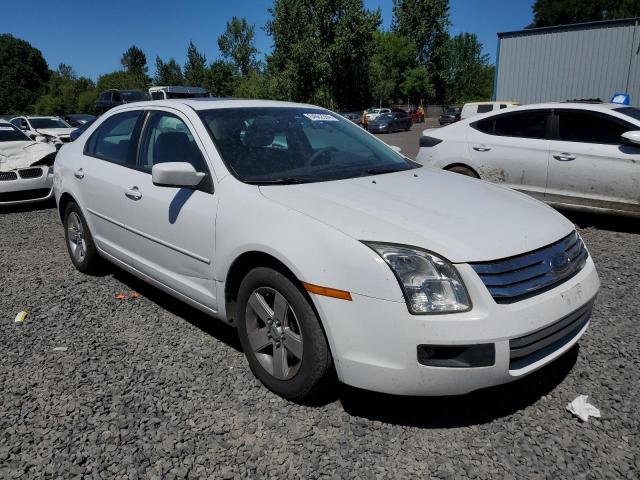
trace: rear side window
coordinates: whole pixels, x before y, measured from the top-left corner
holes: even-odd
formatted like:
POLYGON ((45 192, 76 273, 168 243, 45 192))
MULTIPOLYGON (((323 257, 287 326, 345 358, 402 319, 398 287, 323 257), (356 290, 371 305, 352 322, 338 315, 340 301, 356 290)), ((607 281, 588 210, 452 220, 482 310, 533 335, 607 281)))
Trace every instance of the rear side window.
POLYGON ((139 121, 141 115, 141 111, 134 111, 117 114, 107 119, 90 138, 85 147, 85 154, 116 163, 129 166, 135 166, 136 162, 137 142, 140 128, 139 121))
POLYGON ((508 108, 507 107, 507 105, 505 104, 500 104, 500 109, 508 108))
POLYGON ((477 112, 478 114, 485 113, 489 112, 493 110, 493 105, 489 104, 485 104, 481 105, 478 105, 477 110, 477 112))
POLYGON ((111 92, 109 91, 107 92, 103 92, 100 96, 100 100, 103 101, 110 101, 111 99, 111 92))
POLYGON ((593 112, 576 110, 566 110, 558 112, 558 139, 565 141, 589 143, 602 144, 622 144, 621 135, 624 133, 633 129, 625 123, 614 118, 606 115, 593 112))
POLYGON ((506 113, 476 122, 471 126, 484 133, 499 136, 539 139, 547 138, 547 121, 551 112, 546 111, 529 111, 514 113, 506 113))

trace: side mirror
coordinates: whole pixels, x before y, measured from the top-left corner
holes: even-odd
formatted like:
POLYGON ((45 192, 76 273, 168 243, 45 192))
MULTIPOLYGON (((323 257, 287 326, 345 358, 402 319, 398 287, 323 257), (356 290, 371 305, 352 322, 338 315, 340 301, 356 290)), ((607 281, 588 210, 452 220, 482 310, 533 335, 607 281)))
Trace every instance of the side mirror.
POLYGON ((393 150, 398 153, 402 153, 402 149, 400 147, 393 145, 389 145, 389 147, 393 150))
POLYGON ((154 165, 152 168, 152 181, 154 185, 161 186, 184 188, 191 188, 197 186, 207 174, 196 171, 192 164, 185 162, 168 162, 154 165))
POLYGON ((635 145, 640 145, 640 130, 637 130, 633 131, 629 131, 622 134, 621 136, 624 143, 635 145))

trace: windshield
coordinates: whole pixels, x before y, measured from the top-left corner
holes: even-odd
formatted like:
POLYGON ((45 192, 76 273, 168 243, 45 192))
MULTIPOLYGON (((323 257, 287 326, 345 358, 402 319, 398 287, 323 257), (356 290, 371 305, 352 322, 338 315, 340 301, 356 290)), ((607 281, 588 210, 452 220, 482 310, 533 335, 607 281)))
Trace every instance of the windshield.
POLYGON ((148 99, 147 95, 143 92, 139 91, 120 91, 119 93, 128 101, 143 101, 148 99))
POLYGON ((416 168, 412 163, 348 120, 322 109, 277 107, 273 108, 238 108, 206 110, 199 113, 225 163, 234 176, 246 183, 301 183, 343 179, 405 170, 416 168))
POLYGON ((460 109, 458 108, 448 108, 445 110, 445 114, 450 115, 455 115, 460 112, 460 109))
POLYGON ((0 142, 23 141, 32 141, 29 137, 13 126, 6 124, 0 124, 0 142))
POLYGON ((29 118, 29 121, 34 129, 48 129, 67 128, 71 128, 69 124, 58 118, 29 118))
POLYGON ((377 118, 380 120, 389 120, 393 119, 393 114, 389 113, 384 113, 386 114, 382 114, 377 118))
POLYGON ((623 114, 632 118, 636 120, 640 120, 640 109, 633 107, 623 107, 621 108, 617 108, 613 110, 617 112, 623 114))

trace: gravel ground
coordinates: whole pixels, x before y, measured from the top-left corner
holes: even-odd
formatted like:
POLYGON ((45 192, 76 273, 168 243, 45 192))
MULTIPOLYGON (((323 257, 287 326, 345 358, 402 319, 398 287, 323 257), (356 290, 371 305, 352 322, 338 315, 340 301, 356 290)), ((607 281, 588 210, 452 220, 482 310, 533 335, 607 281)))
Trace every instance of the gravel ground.
POLYGON ((406 398, 375 394, 340 386, 315 405, 303 406, 284 401, 259 385, 247 367, 234 330, 212 320, 114 268, 95 278, 76 273, 67 257, 56 209, 44 207, 0 213, 0 342, 3 352, 0 363, 0 478, 339 478, 637 478, 640 470, 639 442, 640 366, 640 230, 634 221, 575 217, 598 266, 603 285, 590 328, 579 345, 554 364, 519 382, 455 398, 406 398), (603 419, 581 423, 564 409, 577 394, 588 394, 601 410, 603 419), (23 308, 30 311, 27 324, 14 325, 14 315, 23 308), (115 300, 116 293, 141 292, 139 299, 115 300))

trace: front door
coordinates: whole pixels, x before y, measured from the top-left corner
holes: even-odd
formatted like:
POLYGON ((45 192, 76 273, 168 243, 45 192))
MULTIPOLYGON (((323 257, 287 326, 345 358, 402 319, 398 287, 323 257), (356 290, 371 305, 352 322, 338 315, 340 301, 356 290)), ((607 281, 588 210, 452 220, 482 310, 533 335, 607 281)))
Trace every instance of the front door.
POLYGON ((128 233, 127 243, 133 257, 136 268, 165 285, 212 309, 216 310, 215 282, 213 276, 213 259, 215 248, 215 223, 218 199, 213 192, 213 182, 203 154, 203 146, 191 128, 188 119, 177 113, 159 110, 150 111, 141 140, 138 159, 138 168, 132 171, 127 184, 126 222, 128 233), (190 162, 198 171, 208 173, 199 186, 193 189, 153 185, 151 172, 153 165, 164 162, 190 162))
POLYGON ((603 113, 574 109, 556 110, 556 139, 551 141, 551 152, 549 164, 549 177, 545 200, 552 202, 636 212, 640 212, 640 147, 622 143, 621 134, 638 128, 614 116, 603 113))
POLYGON ((500 114, 473 123, 467 130, 467 142, 472 164, 482 179, 507 186, 529 194, 539 199, 543 199, 547 181, 547 171, 549 152, 549 141, 547 140, 551 123, 551 110, 527 110, 518 112, 500 114))

